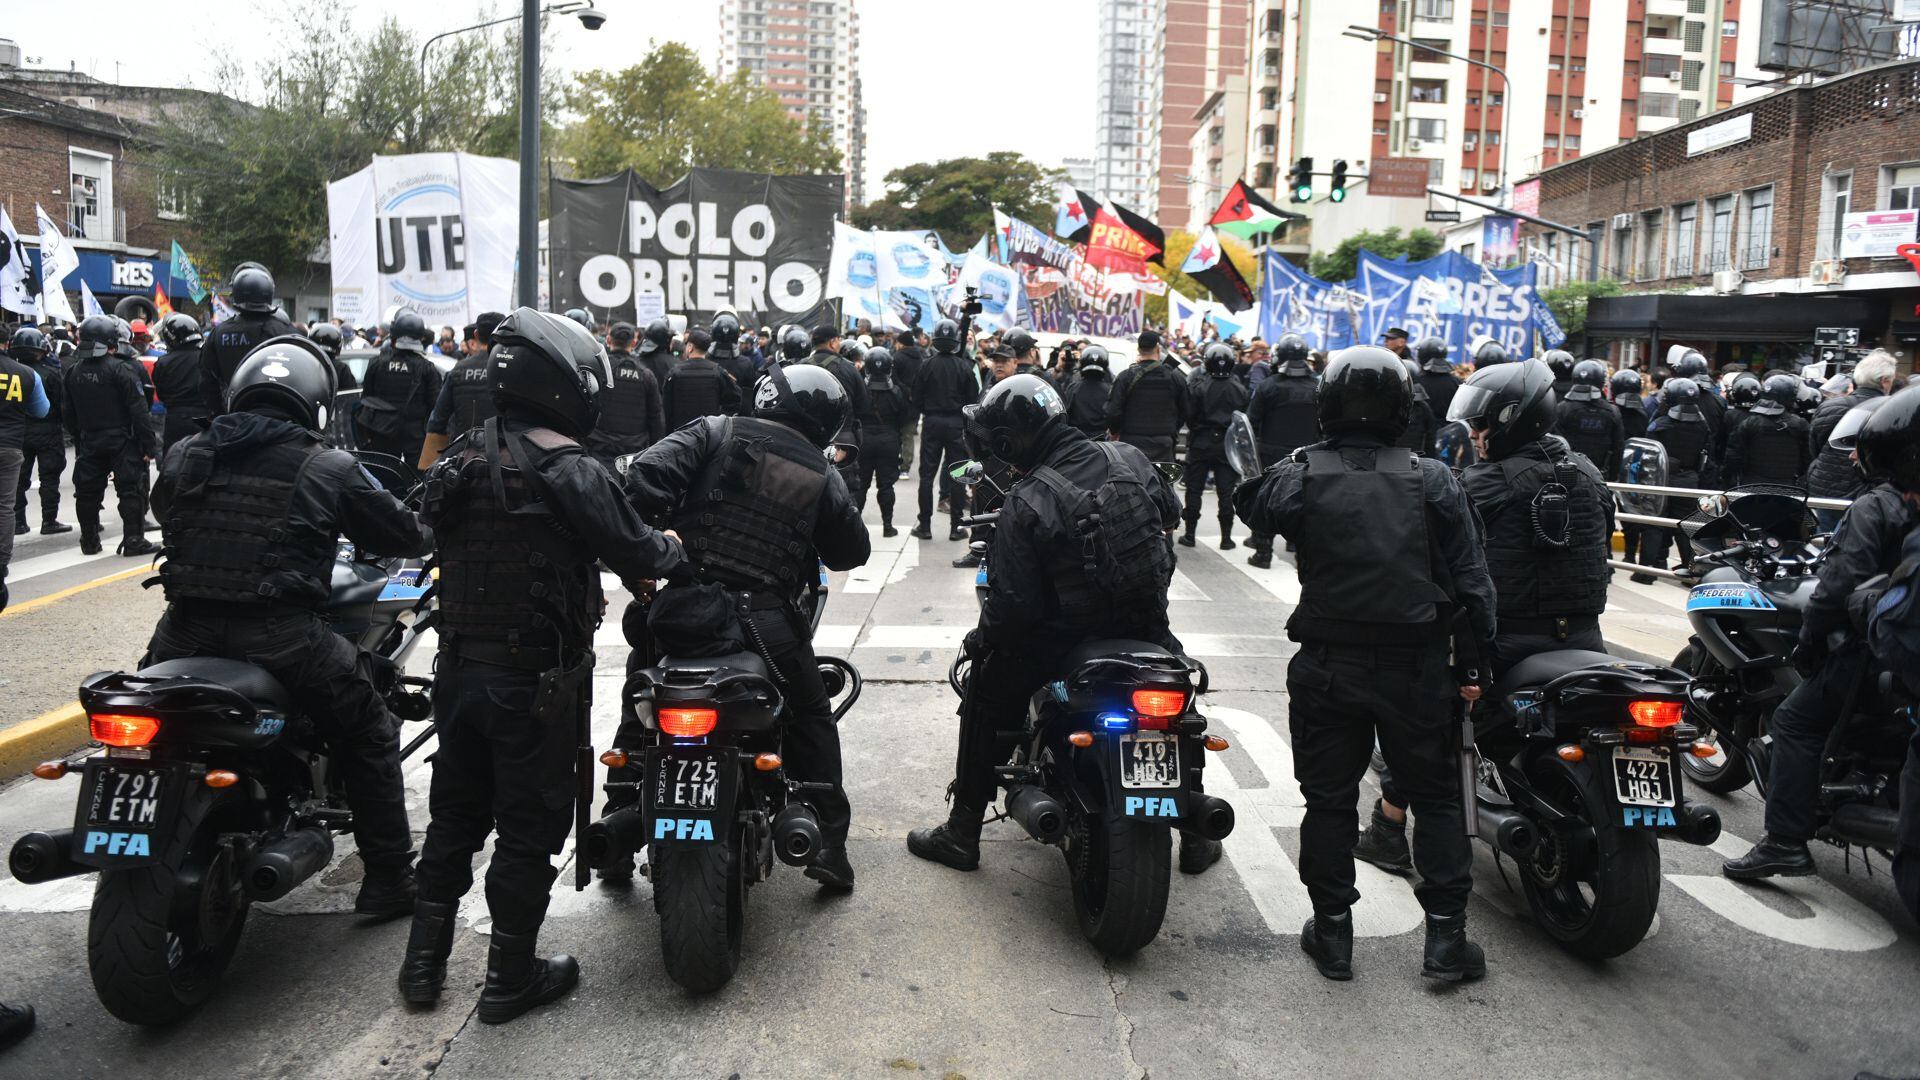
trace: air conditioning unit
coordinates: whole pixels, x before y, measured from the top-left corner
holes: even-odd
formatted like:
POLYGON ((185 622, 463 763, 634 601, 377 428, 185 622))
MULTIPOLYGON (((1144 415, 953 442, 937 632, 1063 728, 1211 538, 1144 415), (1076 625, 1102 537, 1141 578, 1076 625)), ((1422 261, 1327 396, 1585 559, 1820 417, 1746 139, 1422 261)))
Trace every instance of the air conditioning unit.
POLYGON ((1579 109, 1571 110, 1571 117, 1576 120, 1584 118, 1584 110, 1579 109))
POLYGON ((1632 222, 1632 214, 1624 212, 1615 214, 1611 220, 1611 227, 1616 230, 1631 228, 1632 222))
POLYGON ((1463 150, 1471 152, 1477 149, 1477 139, 1469 138, 1463 141, 1463 150))
POLYGON ((1808 275, 1809 284, 1817 286, 1831 286, 1840 284, 1844 280, 1846 271, 1843 262, 1837 259, 1816 260, 1811 263, 1808 275))
POLYGON ((1722 270, 1714 272, 1713 279, 1713 288, 1716 293, 1725 294, 1739 293, 1743 279, 1741 273, 1736 270, 1722 270))
POLYGON ((1413 138, 1407 141, 1406 147, 1408 151, 1416 152, 1422 150, 1424 145, 1421 139, 1413 138))
POLYGON ((1679 83, 1682 78, 1682 73, 1679 71, 1672 71, 1667 74, 1667 79, 1671 82, 1679 83))
POLYGON ((1388 102, 1389 95, 1381 92, 1377 92, 1372 95, 1375 104, 1388 102))

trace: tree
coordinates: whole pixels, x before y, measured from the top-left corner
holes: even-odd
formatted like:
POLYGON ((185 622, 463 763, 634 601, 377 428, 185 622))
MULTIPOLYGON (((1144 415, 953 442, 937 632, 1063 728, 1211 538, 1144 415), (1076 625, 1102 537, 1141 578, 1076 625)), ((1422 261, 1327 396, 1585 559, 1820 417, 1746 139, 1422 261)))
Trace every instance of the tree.
POLYGON ((1364 249, 1386 258, 1403 256, 1412 261, 1420 261, 1437 255, 1445 245, 1442 237, 1429 229, 1417 229, 1403 235, 1399 228, 1393 227, 1379 232, 1361 232, 1348 237, 1331 251, 1315 253, 1310 257, 1308 269, 1312 275, 1326 281, 1345 282, 1357 273, 1358 253, 1364 249))
POLYGON ((962 158, 908 165, 886 174, 887 196, 852 211, 851 223, 860 228, 928 228, 936 230, 951 249, 964 250, 993 228, 992 209, 997 207, 1011 216, 1042 225, 1050 224, 1055 188, 1066 179, 1061 170, 1046 169, 1015 152, 995 151, 982 158, 962 158))
POLYGON ((1621 283, 1611 280, 1569 282, 1556 287, 1540 291, 1538 299, 1545 304, 1571 340, 1583 335, 1590 300, 1597 297, 1619 296, 1624 292, 1621 283))
POLYGON ((661 43, 637 65, 618 71, 597 70, 582 73, 566 96, 567 106, 579 118, 561 133, 555 146, 578 176, 599 177, 632 166, 642 178, 659 187, 671 184, 693 167, 716 167, 779 174, 833 173, 841 170, 840 156, 821 127, 798 128, 768 88, 748 81, 745 71, 728 80, 716 79, 687 45, 661 43))
MULTIPOLYGON (((1214 300, 1212 294, 1202 285, 1178 270, 1187 258, 1196 239, 1195 235, 1184 230, 1171 229, 1166 231, 1166 247, 1163 266, 1151 266, 1154 273, 1168 283, 1170 288, 1178 291, 1191 300, 1214 300)), ((1258 263, 1255 255, 1239 241, 1215 231, 1224 253, 1258 295, 1258 263)), ((1148 320, 1167 326, 1168 297, 1149 295, 1146 299, 1145 313, 1148 320)))

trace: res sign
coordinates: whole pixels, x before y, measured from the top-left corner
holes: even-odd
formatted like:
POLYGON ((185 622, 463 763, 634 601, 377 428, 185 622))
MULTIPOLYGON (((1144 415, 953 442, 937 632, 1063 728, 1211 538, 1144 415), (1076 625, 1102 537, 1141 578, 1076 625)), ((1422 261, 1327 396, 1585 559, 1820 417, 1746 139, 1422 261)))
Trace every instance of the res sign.
POLYGON ((116 289, 145 291, 151 290, 155 282, 153 262, 144 260, 118 260, 113 263, 111 273, 111 282, 116 289))

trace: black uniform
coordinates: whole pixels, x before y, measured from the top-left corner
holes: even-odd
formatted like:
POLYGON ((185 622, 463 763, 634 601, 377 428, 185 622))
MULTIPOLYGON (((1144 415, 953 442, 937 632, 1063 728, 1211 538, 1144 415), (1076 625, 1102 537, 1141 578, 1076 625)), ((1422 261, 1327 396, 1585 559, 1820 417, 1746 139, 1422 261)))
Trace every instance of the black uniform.
MULTIPOLYGON (((849 406, 846 423, 833 439, 836 443, 860 446, 862 441, 862 416, 868 409, 866 382, 852 362, 832 352, 817 349, 806 362, 822 368, 835 376, 845 390, 849 406)), ((861 486, 859 454, 855 453, 835 465, 850 492, 861 486)))
POLYGON ((1120 440, 1138 448, 1152 461, 1173 461, 1175 440, 1182 426, 1186 388, 1178 371, 1167 361, 1136 362, 1116 376, 1107 407, 1107 426, 1120 440))
POLYGON ((64 381, 58 360, 51 353, 31 360, 14 360, 36 373, 50 408, 44 417, 26 416, 21 447, 23 455, 16 487, 15 513, 18 522, 28 522, 26 494, 37 465, 40 482, 41 519, 43 528, 56 523, 61 498, 60 479, 67 466, 63 423, 64 381))
POLYGON ((1427 397, 1427 405, 1437 425, 1446 423, 1453 396, 1461 385, 1461 380, 1449 373, 1430 372, 1423 369, 1414 379, 1415 385, 1425 390, 1427 397))
POLYGON ((455 440, 428 474, 425 518, 434 528, 440 566, 440 658, 433 694, 439 741, 430 796, 431 817, 418 869, 420 899, 451 904, 472 886, 472 859, 492 831, 498 833, 485 885, 495 930, 516 936, 536 932, 544 918, 555 870, 550 858, 561 850, 572 819, 577 710, 588 708, 593 658, 590 648, 602 605, 597 559, 630 582, 664 576, 682 565, 680 548, 641 520, 612 477, 579 443, 548 429, 503 416, 455 440))
POLYGON ((1411 391, 1414 406, 1410 411, 1409 424, 1393 444, 1411 450, 1423 457, 1435 457, 1435 442, 1438 425, 1431 411, 1431 402, 1422 384, 1416 380, 1411 380, 1411 391))
MULTIPOLYGON (((32 416, 46 408, 48 400, 40 387, 38 374, 28 365, 5 354, 0 354, 0 511, 9 511, 17 490, 17 479, 22 467, 27 426, 32 416)), ((5 580, 14 545, 14 513, 0 513, 0 609, 6 605, 5 580)), ((19 519, 25 521, 23 510, 19 519)))
POLYGON ((589 436, 588 445, 594 456, 610 467, 616 458, 641 451, 663 438, 671 429, 667 426, 661 389, 645 363, 629 351, 609 352, 612 381, 604 396, 602 410, 595 429, 589 436))
POLYGON ((497 414, 491 387, 491 353, 489 349, 460 358, 442 382, 438 397, 428 421, 427 431, 432 434, 452 437, 481 426, 497 414))
MULTIPOLYGON (((1667 452, 1667 487, 1700 487, 1705 476, 1714 471, 1711 456, 1712 433, 1704 420, 1682 421, 1670 415, 1659 417, 1650 424, 1647 436, 1663 444, 1667 452)), ((1642 538, 1642 564, 1665 568, 1669 547, 1677 541, 1682 546, 1680 554, 1683 563, 1691 560, 1685 546, 1687 539, 1676 530, 1657 529, 1650 537, 1642 538)), ((1673 495, 1663 505, 1664 516, 1683 520, 1697 509, 1694 499, 1673 495)))
POLYGON ((206 386, 201 372, 202 347, 194 345, 180 345, 170 349, 155 362, 152 377, 156 396, 166 410, 163 425, 164 448, 170 449, 176 443, 199 432, 213 411, 205 398, 206 386))
POLYGON ((1213 483, 1223 546, 1230 537, 1233 524, 1232 493, 1238 478, 1229 465, 1225 453, 1225 433, 1234 413, 1247 410, 1250 395, 1244 383, 1230 373, 1215 377, 1202 370, 1188 385, 1186 420, 1189 436, 1184 477, 1185 503, 1182 516, 1189 534, 1197 527, 1209 478, 1213 483))
POLYGON ((201 398, 212 416, 225 412, 225 392, 233 375, 246 355, 263 342, 279 336, 296 333, 295 327, 273 312, 242 312, 218 323, 206 333, 200 351, 201 398))
POLYGON ((412 845, 398 758, 398 723, 388 711, 356 647, 334 632, 318 612, 328 597, 338 537, 343 535, 364 551, 393 555, 424 555, 432 541, 415 516, 372 480, 347 452, 325 448, 317 435, 296 423, 247 410, 218 417, 207 431, 182 441, 168 452, 153 496, 165 543, 159 577, 169 604, 151 639, 147 663, 198 655, 246 660, 267 670, 298 699, 329 741, 353 812, 356 843, 370 873, 400 873, 411 860, 412 845))
POLYGON ((956 353, 936 352, 923 364, 917 381, 912 387, 912 396, 923 416, 919 464, 919 491, 918 522, 922 528, 930 526, 935 503, 933 494, 936 475, 940 478, 941 490, 948 497, 953 530, 958 530, 966 511, 966 489, 952 481, 948 474, 953 467, 970 456, 961 439, 964 427, 962 408, 977 403, 981 392, 970 362, 956 353))
POLYGON ((1103 368, 1090 367, 1073 379, 1062 395, 1067 423, 1091 438, 1103 438, 1106 432, 1106 406, 1113 385, 1109 373, 1103 368))
POLYGON ((440 394, 443 379, 438 370, 422 353, 396 350, 389 345, 369 364, 354 422, 364 449, 395 456, 410 462, 417 459, 425 439, 429 415, 440 394))
POLYGON ((99 537, 100 515, 108 478, 112 476, 124 532, 123 542, 145 538, 146 462, 161 452, 140 384, 124 362, 110 355, 78 361, 67 369, 63 378, 63 422, 76 447, 74 474, 76 510, 84 537, 99 537))
POLYGON ((1364 435, 1345 434, 1296 452, 1237 493, 1236 505, 1251 528, 1288 537, 1297 547, 1303 598, 1288 623, 1289 636, 1302 644, 1289 666, 1290 726, 1297 775, 1307 807, 1301 826, 1299 870, 1317 915, 1339 917, 1358 899, 1351 853, 1358 831, 1358 784, 1368 765, 1377 729, 1383 754, 1416 815, 1414 851, 1423 881, 1415 893, 1430 917, 1462 916, 1471 887, 1471 851, 1465 835, 1447 705, 1465 679, 1448 670, 1448 641, 1454 607, 1464 608, 1474 637, 1489 644, 1495 635, 1494 591, 1471 505, 1446 465, 1364 435))
MULTIPOLYGON (((1620 395, 1613 401, 1621 418, 1625 438, 1630 439, 1647 437, 1649 423, 1643 400, 1639 395, 1620 395)), ((1619 525, 1623 536, 1623 561, 1650 565, 1651 561, 1646 552, 1655 531, 1652 527, 1623 522, 1619 525)), ((1624 467, 1624 458, 1615 458, 1618 463, 1611 479, 1620 479, 1620 472, 1624 467)))
MULTIPOLYGON (((1319 440, 1320 435, 1316 397, 1317 380, 1310 375, 1291 376, 1283 372, 1268 376, 1254 392, 1248 408, 1249 421, 1255 435, 1262 467, 1270 467, 1300 447, 1319 440)), ((1271 554, 1273 536, 1255 527, 1250 538, 1250 546, 1257 552, 1271 554)))
MULTIPOLYGON (((774 670, 788 708, 782 746, 787 772, 796 782, 832 784, 832 792, 807 794, 829 848, 844 848, 851 814, 843 786, 839 739, 811 641, 811 630, 796 601, 817 572, 816 557, 834 571, 862 566, 871 554, 869 535, 853 499, 818 447, 786 424, 750 417, 714 417, 676 431, 643 454, 628 470, 624 483, 633 502, 648 518, 668 517, 685 541, 699 580, 719 584, 738 594, 742 622, 752 645, 774 670)), ((643 746, 640 732, 622 730, 616 746, 643 746)))
POLYGON ((1722 481, 1729 487, 1748 484, 1801 485, 1810 464, 1810 426, 1807 420, 1784 412, 1772 415, 1749 411, 1728 434, 1722 481))
POLYGON ((1601 398, 1596 397, 1589 400, 1561 400, 1557 407, 1558 418, 1554 429, 1572 449, 1582 455, 1599 470, 1607 481, 1618 481, 1627 434, 1621 412, 1615 405, 1601 398))
POLYGON ((866 406, 859 417, 862 437, 858 457, 859 481, 856 496, 856 507, 863 511, 869 486, 877 487, 876 497, 885 526, 891 527, 894 519, 895 501, 894 486, 901 474, 901 443, 903 427, 910 422, 910 410, 903 393, 893 379, 889 377, 866 382, 866 406))
POLYGON ((714 361, 701 357, 686 357, 673 364, 661 388, 662 404, 667 432, 677 431, 691 422, 710 416, 733 415, 739 412, 741 397, 740 389, 729 375, 714 361))

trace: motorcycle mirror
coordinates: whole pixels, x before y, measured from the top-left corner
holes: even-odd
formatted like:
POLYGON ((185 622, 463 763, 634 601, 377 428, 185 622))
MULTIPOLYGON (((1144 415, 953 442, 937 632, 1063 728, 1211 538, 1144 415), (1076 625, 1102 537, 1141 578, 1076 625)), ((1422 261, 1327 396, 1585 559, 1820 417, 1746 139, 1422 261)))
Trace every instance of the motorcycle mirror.
POLYGON ((1154 462, 1154 468, 1169 485, 1177 485, 1184 475, 1184 469, 1181 464, 1174 462, 1154 462))
POLYGON ((984 464, 977 461, 970 460, 962 462, 951 470, 950 475, 952 479, 968 487, 976 486, 985 479, 986 471, 984 464))
POLYGON ((857 444, 841 443, 829 443, 824 450, 825 459, 831 464, 837 464, 852 460, 858 455, 859 448, 857 444))
POLYGON ((1707 516, 1716 518, 1724 516, 1728 511, 1728 502, 1724 493, 1700 497, 1698 501, 1698 506, 1701 513, 1707 516))
POLYGON ((618 456, 614 459, 614 471, 617 478, 623 476, 636 461, 640 458, 641 454, 637 452, 618 456))

